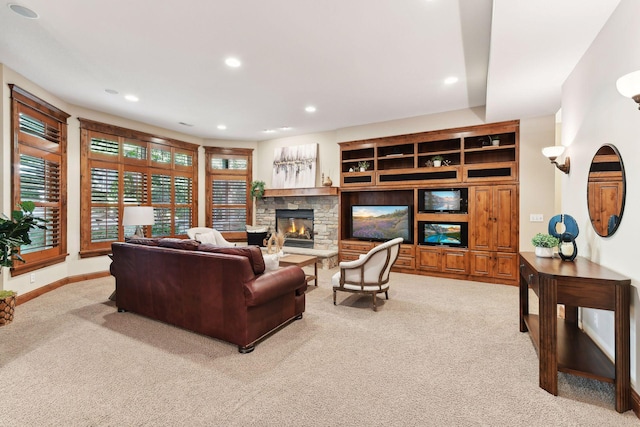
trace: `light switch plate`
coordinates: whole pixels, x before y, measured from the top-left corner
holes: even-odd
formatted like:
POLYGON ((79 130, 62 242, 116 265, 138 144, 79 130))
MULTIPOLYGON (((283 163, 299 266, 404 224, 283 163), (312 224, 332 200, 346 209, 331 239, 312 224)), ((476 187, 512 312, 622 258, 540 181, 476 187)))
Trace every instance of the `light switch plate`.
POLYGON ((543 216, 543 214, 530 214, 530 222, 542 222, 544 221, 543 216))

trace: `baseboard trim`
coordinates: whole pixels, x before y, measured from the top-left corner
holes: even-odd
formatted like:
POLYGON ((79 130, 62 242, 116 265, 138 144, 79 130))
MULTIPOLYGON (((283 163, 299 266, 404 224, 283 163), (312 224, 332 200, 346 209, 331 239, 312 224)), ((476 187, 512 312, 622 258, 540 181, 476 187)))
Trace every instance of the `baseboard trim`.
POLYGON ((22 304, 46 293, 54 290, 68 284, 88 280, 110 276, 110 271, 103 271, 99 272, 70 276, 24 294, 20 294, 17 296, 16 305, 22 304))

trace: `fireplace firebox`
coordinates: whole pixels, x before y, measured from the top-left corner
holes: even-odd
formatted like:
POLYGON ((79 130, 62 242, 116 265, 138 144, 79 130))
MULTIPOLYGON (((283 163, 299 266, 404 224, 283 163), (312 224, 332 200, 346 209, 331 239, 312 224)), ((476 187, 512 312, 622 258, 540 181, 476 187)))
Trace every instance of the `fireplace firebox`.
POLYGON ((276 231, 284 233, 285 241, 285 246, 308 248, 314 248, 314 232, 313 228, 314 218, 314 213, 312 209, 276 209, 276 231))

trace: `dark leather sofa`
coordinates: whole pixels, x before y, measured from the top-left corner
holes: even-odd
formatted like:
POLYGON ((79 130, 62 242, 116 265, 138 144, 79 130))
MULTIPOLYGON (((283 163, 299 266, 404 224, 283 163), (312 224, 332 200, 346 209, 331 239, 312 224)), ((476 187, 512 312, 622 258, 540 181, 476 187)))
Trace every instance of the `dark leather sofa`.
POLYGON ((291 266, 266 273, 261 251, 257 246, 235 247, 221 247, 184 239, 133 239, 126 243, 116 242, 112 244, 112 262, 110 270, 116 281, 116 305, 119 311, 128 311, 238 345, 240 353, 252 352, 257 341, 293 320, 302 318, 305 307, 305 296, 306 284, 303 269, 291 266))

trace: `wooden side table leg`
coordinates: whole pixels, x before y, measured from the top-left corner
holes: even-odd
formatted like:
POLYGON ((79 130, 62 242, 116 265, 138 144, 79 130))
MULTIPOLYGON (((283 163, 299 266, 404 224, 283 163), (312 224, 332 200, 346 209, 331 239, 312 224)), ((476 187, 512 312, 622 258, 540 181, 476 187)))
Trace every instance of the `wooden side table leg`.
POLYGON ((558 359, 557 352, 557 281, 540 275, 539 280, 539 321, 540 327, 539 368, 539 386, 553 395, 558 395, 557 378, 558 359))
POLYGON ((318 286, 318 269, 317 265, 318 261, 317 258, 314 262, 314 269, 315 281, 315 286, 318 286))
POLYGON ((615 301, 615 384, 616 398, 615 403, 616 411, 621 413, 631 409, 630 372, 630 327, 629 308, 630 302, 629 287, 616 286, 615 301))

